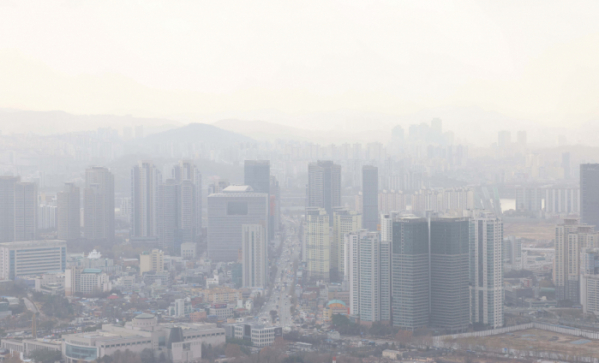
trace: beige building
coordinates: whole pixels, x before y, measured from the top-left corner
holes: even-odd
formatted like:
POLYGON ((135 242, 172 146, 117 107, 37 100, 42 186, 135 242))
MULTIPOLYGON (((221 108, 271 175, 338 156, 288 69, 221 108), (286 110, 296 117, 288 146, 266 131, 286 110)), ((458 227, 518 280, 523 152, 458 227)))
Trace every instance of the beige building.
POLYGON ((227 303, 235 303, 239 300, 242 299, 242 295, 241 291, 227 287, 221 286, 223 287, 215 287, 210 289, 204 290, 200 292, 204 297, 204 301, 207 302, 216 304, 227 303))
POLYGON ((306 251, 307 271, 310 277, 320 280, 329 280, 330 276, 330 239, 329 216, 324 208, 308 208, 306 211, 306 231, 305 236, 306 240, 305 245, 306 251))
POLYGON ((151 271, 160 272, 164 271, 164 252, 158 249, 154 249, 150 252, 143 252, 140 256, 140 275, 144 275, 142 273, 151 271))
POLYGON ((333 229, 331 238, 330 259, 330 270, 337 275, 339 281, 344 276, 345 270, 345 254, 344 247, 345 245, 344 238, 346 234, 358 231, 362 229, 362 215, 354 211, 350 211, 344 208, 339 208, 334 210, 333 220, 333 229))
POLYGON ((576 304, 580 302, 580 284, 581 264, 580 257, 583 250, 588 247, 590 248, 599 247, 599 233, 595 232, 592 226, 580 224, 577 219, 564 219, 563 223, 556 226, 555 243, 555 254, 553 274, 553 281, 556 287, 556 298, 558 301, 563 300, 569 300, 576 304))

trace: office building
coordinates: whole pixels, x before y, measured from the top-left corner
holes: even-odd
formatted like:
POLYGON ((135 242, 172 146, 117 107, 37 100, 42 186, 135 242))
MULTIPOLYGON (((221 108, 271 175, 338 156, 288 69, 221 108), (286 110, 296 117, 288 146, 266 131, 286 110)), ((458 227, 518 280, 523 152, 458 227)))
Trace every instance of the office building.
POLYGON ((366 165, 362 167, 362 190, 363 200, 362 204, 363 210, 363 227, 370 231, 378 231, 378 217, 379 213, 378 204, 378 168, 374 166, 366 165))
POLYGON ((165 183, 158 185, 156 215, 156 230, 159 241, 159 247, 171 255, 175 255, 179 253, 183 239, 181 225, 181 204, 183 200, 181 197, 181 184, 179 184, 173 179, 168 179, 165 183))
MULTIPOLYGON (((272 189, 270 171, 270 160, 245 160, 244 165, 244 184, 250 186, 255 192, 268 194, 269 222, 269 229, 268 234, 271 240, 274 236, 274 210, 276 203, 276 201, 271 189, 272 189)), ((275 187, 279 186, 275 178, 275 187)))
POLYGON ((311 279, 328 281, 330 278, 330 237, 329 216, 324 208, 308 208, 306 212, 306 226, 305 228, 306 250, 305 250, 308 274, 311 279))
POLYGON ((262 348, 273 344, 276 338, 282 337, 282 328, 275 326, 268 326, 258 323, 246 323, 244 324, 234 324, 225 326, 225 330, 228 337, 250 341, 254 347, 262 348))
POLYGON ((75 240, 80 238, 81 223, 80 198, 80 190, 74 183, 66 183, 63 190, 57 194, 57 208, 56 212, 58 221, 58 238, 62 240, 75 240))
POLYGON ((476 212, 470 222, 470 245, 469 249, 470 271, 471 320, 472 324, 483 324, 492 328, 497 328, 503 326, 503 264, 502 258, 503 224, 501 220, 488 212, 476 212))
POLYGON ((580 190, 581 212, 581 221, 583 224, 587 224, 599 229, 599 164, 580 164, 580 190))
POLYGON ((87 296, 110 291, 113 289, 108 274, 104 273, 101 269, 76 267, 72 268, 66 269, 64 287, 66 296, 75 296, 76 294, 80 294, 87 296))
POLYGON ((157 272, 164 272, 164 252, 158 249, 154 249, 149 252, 143 252, 140 256, 140 275, 143 275, 144 272, 148 272, 152 271, 157 272))
POLYGON ((103 324, 101 329, 91 332, 68 334, 63 335, 63 353, 66 363, 77 363, 83 361, 94 361, 113 354, 118 351, 123 352, 127 350, 137 354, 146 349, 151 350, 156 357, 163 353, 168 360, 174 363, 189 363, 201 360, 203 346, 217 347, 226 343, 225 329, 217 328, 215 324, 175 323, 159 323, 156 317, 151 314, 143 313, 134 317, 132 321, 122 325, 103 324))
POLYGON ((162 179, 160 171, 151 162, 145 161, 132 168, 131 180, 132 204, 131 233, 131 237, 140 239, 157 237, 157 219, 158 187, 161 183, 162 179))
POLYGON ((359 317, 360 321, 373 323, 381 320, 381 258, 388 258, 388 255, 381 256, 381 243, 379 233, 362 230, 362 231, 350 233, 346 237, 348 253, 347 259, 348 265, 348 281, 350 289, 350 314, 359 317))
POLYGON ((15 240, 15 187, 19 179, 18 177, 4 176, 0 176, 0 242, 10 242, 15 240))
POLYGON ((442 329, 448 333, 467 332, 470 322, 469 261, 469 220, 465 218, 435 218, 430 221, 430 293, 431 308, 430 321, 431 326, 442 329))
POLYGON ((333 231, 331 236, 330 259, 330 277, 332 281, 338 281, 342 279, 345 273, 345 242, 344 238, 346 234, 358 231, 362 229, 362 217, 359 213, 343 208, 334 208, 333 217, 333 231))
POLYGON ((429 238, 428 221, 423 218, 417 218, 413 216, 406 216, 393 220, 392 261, 392 270, 391 274, 392 288, 392 309, 393 325, 401 329, 412 330, 427 326, 429 322, 429 306, 430 302, 429 285, 429 238))
POLYGON ((333 163, 332 161, 318 161, 315 163, 310 163, 308 167, 307 208, 323 208, 329 216, 332 216, 333 208, 341 206, 341 166, 333 163))
POLYGON ((106 167, 93 167, 86 170, 86 176, 84 194, 84 238, 92 240, 114 241, 115 236, 115 205, 114 176, 106 167))
POLYGON ((35 240, 37 234, 38 192, 36 183, 28 182, 18 182, 15 184, 14 205, 14 241, 28 241, 35 240))
POLYGON ((272 241, 276 233, 280 231, 281 219, 281 205, 280 186, 278 181, 275 176, 270 176, 270 194, 269 217, 269 227, 270 229, 269 234, 272 241))
POLYGON ((189 242, 185 243, 181 243, 181 257, 186 260, 192 260, 196 259, 197 255, 197 244, 194 242, 189 242))
POLYGON ((568 300, 575 304, 579 303, 580 293, 580 274, 583 273, 582 269, 581 254, 587 248, 593 248, 599 246, 599 233, 594 231, 592 226, 580 224, 578 220, 573 218, 563 219, 563 223, 556 226, 555 241, 555 254, 553 274, 553 280, 556 290, 556 300, 561 301, 568 300))
POLYGON ((259 224, 265 226, 265 232, 268 238, 268 193, 256 193, 250 186, 229 186, 220 193, 215 193, 208 196, 208 256, 215 261, 230 262, 236 262, 241 253, 242 245, 242 224, 259 224))
POLYGON ((268 280, 268 261, 266 233, 263 226, 259 224, 245 225, 242 225, 242 275, 243 287, 252 288, 265 288, 268 280))
POLYGON ((64 272, 66 268, 66 245, 65 241, 57 240, 40 240, 38 241, 25 241, 0 243, 0 279, 7 280, 13 280, 18 277, 32 275, 39 275, 51 272, 64 272))
MULTIPOLYGON (((181 227, 185 234, 190 234, 193 239, 201 235, 202 231, 202 177, 200 172, 196 165, 189 161, 181 161, 173 169, 173 177, 181 186, 181 227)), ((185 237, 186 240, 190 238, 185 237)))
POLYGON ((270 160, 245 160, 244 165, 244 184, 250 186, 255 192, 260 193, 270 193, 270 160))

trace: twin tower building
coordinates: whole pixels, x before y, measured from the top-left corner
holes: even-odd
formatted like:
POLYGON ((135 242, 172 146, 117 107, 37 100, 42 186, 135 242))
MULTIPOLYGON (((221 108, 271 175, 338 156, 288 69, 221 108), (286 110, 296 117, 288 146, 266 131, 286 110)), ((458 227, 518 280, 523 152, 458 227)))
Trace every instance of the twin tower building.
POLYGON ((341 167, 328 160, 310 164, 303 254, 309 276, 313 279, 340 282, 349 290, 350 314, 364 322, 385 321, 403 329, 414 330, 423 327, 434 327, 450 332, 466 331, 470 324, 481 324, 493 328, 503 326, 503 299, 502 256, 503 224, 493 214, 474 210, 468 217, 450 218, 430 215, 424 218, 405 213, 378 214, 378 169, 372 166, 364 166, 362 176, 363 205, 361 214, 341 207, 341 167))

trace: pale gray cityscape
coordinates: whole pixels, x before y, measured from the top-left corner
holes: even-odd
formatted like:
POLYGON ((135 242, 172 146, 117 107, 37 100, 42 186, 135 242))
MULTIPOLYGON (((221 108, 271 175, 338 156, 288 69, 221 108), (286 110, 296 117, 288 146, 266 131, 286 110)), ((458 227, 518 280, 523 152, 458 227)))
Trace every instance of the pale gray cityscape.
POLYGON ((599 2, 388 1, 226 2, 188 1, 0 0, 0 205, 0 363, 368 363, 599 362, 599 34, 599 2))

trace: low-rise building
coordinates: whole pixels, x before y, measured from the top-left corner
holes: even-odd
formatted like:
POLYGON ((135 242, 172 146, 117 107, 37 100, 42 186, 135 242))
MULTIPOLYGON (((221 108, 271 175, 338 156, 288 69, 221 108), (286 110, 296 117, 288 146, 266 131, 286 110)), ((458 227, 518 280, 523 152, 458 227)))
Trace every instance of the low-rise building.
POLYGON ((230 337, 238 339, 243 339, 251 341, 253 346, 259 348, 272 345, 275 339, 282 336, 282 327, 268 326, 258 323, 245 323, 243 324, 232 324, 225 328, 230 337))
POLYGON ((224 344, 226 339, 224 329, 218 328, 213 324, 178 323, 174 324, 158 324, 155 315, 143 313, 137 316, 123 327, 117 325, 107 324, 103 325, 100 331, 64 335, 63 352, 67 363, 75 363, 81 361, 92 361, 107 355, 111 355, 118 350, 122 351, 127 350, 138 353, 145 349, 152 349, 156 355, 164 352, 173 363, 195 362, 201 359, 202 344, 209 344, 213 346, 224 344))

